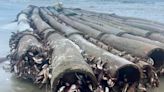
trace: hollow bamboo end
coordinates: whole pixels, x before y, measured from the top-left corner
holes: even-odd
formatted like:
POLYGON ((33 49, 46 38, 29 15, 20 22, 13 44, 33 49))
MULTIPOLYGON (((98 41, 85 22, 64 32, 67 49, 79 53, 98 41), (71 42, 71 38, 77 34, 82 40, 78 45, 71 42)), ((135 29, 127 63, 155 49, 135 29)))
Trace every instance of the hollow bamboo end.
POLYGON ((153 66, 157 69, 161 68, 164 64, 164 50, 160 48, 157 48, 152 50, 146 55, 149 57, 153 60, 153 66))
POLYGON ((118 69, 118 71, 116 73, 117 80, 118 82, 131 83, 139 82, 141 77, 141 71, 136 65, 130 64, 128 65, 126 65, 118 69))
POLYGON ((85 78, 88 78, 88 81, 89 79, 93 87, 93 89, 96 89, 98 84, 97 83, 96 77, 93 75, 94 74, 90 72, 85 70, 80 69, 68 70, 70 69, 66 70, 62 73, 59 74, 56 78, 52 79, 51 84, 51 91, 53 92, 57 92, 59 84, 61 80, 64 81, 68 81, 68 82, 73 84, 74 83, 76 78, 76 74, 79 74, 87 77, 85 78))

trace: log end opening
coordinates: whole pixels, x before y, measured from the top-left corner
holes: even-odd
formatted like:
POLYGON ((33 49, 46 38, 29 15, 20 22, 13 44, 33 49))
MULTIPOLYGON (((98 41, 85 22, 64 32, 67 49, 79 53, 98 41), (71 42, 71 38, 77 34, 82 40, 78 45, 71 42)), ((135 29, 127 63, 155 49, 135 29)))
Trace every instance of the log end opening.
POLYGON ((57 79, 55 80, 54 79, 53 85, 50 85, 54 88, 52 88, 52 92, 75 92, 73 91, 78 92, 76 91, 80 90, 80 92, 92 92, 92 90, 96 89, 97 85, 97 81, 94 75, 91 73, 84 71, 75 70, 71 71, 68 71, 63 74, 59 75, 57 79), (56 80, 57 80, 59 81, 56 82, 56 80))
POLYGON ((157 69, 161 68, 164 64, 164 50, 160 48, 155 48, 157 49, 153 49, 150 53, 149 51, 148 56, 149 57, 154 61, 148 60, 149 63, 152 63, 153 66, 157 69))
POLYGON ((139 82, 141 77, 141 72, 139 68, 137 66, 133 65, 129 64, 131 65, 127 65, 122 67, 118 70, 116 74, 117 76, 117 82, 120 82, 118 83, 121 87, 121 85, 124 85, 120 83, 125 83, 132 84, 136 82, 139 82))

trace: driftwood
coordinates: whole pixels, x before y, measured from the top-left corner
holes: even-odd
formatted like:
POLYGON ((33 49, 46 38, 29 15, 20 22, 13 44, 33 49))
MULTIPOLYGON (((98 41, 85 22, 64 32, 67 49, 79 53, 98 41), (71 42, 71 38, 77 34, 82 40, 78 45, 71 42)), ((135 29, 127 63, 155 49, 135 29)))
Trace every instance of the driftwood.
MULTIPOLYGON (((84 50, 87 53, 85 54, 90 54, 88 55, 93 57, 91 57, 90 56, 89 61, 91 60, 92 62, 89 63, 96 63, 98 62, 94 62, 94 58, 95 59, 93 56, 98 57, 102 59, 102 62, 108 62, 106 63, 110 65, 107 67, 110 67, 115 66, 114 64, 116 63, 111 63, 113 62, 111 61, 120 62, 120 60, 122 59, 118 60, 120 59, 117 60, 114 56, 112 56, 109 54, 101 54, 107 52, 102 49, 101 49, 86 41, 83 37, 79 35, 81 33, 79 32, 78 31, 74 29, 61 24, 56 20, 55 19, 52 15, 51 17, 47 12, 46 14, 47 9, 41 9, 41 12, 43 16, 50 24, 51 25, 58 30, 59 30, 63 33, 64 32, 68 37, 70 39, 80 46, 80 48, 84 50), (44 10, 45 10, 46 10, 45 12, 44 10), (108 56, 105 56, 106 55, 108 56)), ((153 74, 149 76, 147 76, 148 81, 149 80, 153 78, 154 78, 154 79, 153 83, 149 82, 145 83, 145 82, 142 84, 147 85, 145 84, 150 83, 150 85, 154 87, 158 86, 159 82, 158 77, 156 76, 155 77, 153 76, 152 75, 156 75, 155 71, 154 73, 152 66, 147 63, 146 63, 143 61, 137 60, 130 56, 125 54, 125 55, 121 56, 123 57, 130 60, 138 65, 143 71, 147 71, 146 73, 148 73, 153 74), (155 82, 158 85, 154 85, 155 82)), ((105 50, 109 50, 108 46, 106 46, 106 45, 91 38, 87 39, 103 48, 104 47, 107 49, 105 50)), ((111 52, 116 54, 120 54, 122 52, 113 49, 112 51, 111 49, 111 52)), ((111 74, 114 70, 111 68, 109 70, 111 74)), ((118 71, 122 71, 121 67, 116 70, 118 71)), ((125 63, 124 69, 128 68, 128 65, 127 67, 125 63)), ((146 72, 142 72, 144 76, 148 74, 146 74, 144 73, 146 72)), ((125 61, 121 61, 122 62, 126 62, 125 61)), ((116 64, 116 66, 118 66, 120 65, 118 65, 116 64)), ((117 78, 115 79, 119 79, 121 78, 117 78)), ((141 79, 145 80, 144 78, 141 79)), ((122 63, 117 63, 120 64, 122 63)), ((133 70, 132 67, 131 69, 133 70)), ((120 79, 119 81, 121 81, 120 79)))
MULTIPOLYGON (((163 23, 157 22, 156 21, 148 20, 147 19, 135 18, 134 17, 125 17, 125 16, 120 16, 115 14, 106 14, 108 16, 114 17, 120 19, 121 21, 127 21, 130 22, 133 21, 133 22, 137 22, 137 23, 149 24, 149 25, 158 26, 158 27, 162 27, 164 24, 163 23)), ((105 13, 104 13, 105 14, 105 13)))
MULTIPOLYGON (((111 26, 124 30, 131 33, 135 35, 140 35, 138 36, 146 37, 153 40, 162 42, 163 44, 164 40, 164 36, 162 35, 158 32, 154 30, 153 31, 151 30, 145 30, 135 27, 134 27, 124 24, 124 22, 119 22, 121 21, 120 19, 109 16, 106 16, 106 14, 100 14, 93 12, 95 13, 83 10, 79 10, 77 11, 76 9, 76 12, 79 12, 84 14, 85 16, 85 14, 95 19, 95 20, 99 19, 104 21, 101 23, 105 23, 111 26)), ((139 22, 138 24, 140 24, 139 22)))
POLYGON ((91 26, 91 27, 96 29, 100 31, 106 33, 104 32, 109 33, 110 33, 118 36, 127 38, 136 40, 145 42, 151 44, 156 45, 162 48, 164 48, 164 44, 160 42, 151 40, 143 37, 133 35, 129 32, 127 32, 123 30, 110 26, 106 24, 104 24, 100 21, 102 20, 96 20, 92 19, 89 17, 83 15, 77 16, 78 15, 74 16, 70 16, 70 18, 74 20, 84 24, 87 25, 91 26))
POLYGON ((154 32, 154 31, 162 33, 164 32, 164 26, 163 28, 164 24, 162 23, 157 22, 144 19, 135 18, 129 17, 117 16, 119 15, 113 14, 104 14, 105 16, 110 18, 111 19, 115 19, 112 21, 119 20, 120 23, 122 23, 136 27, 147 30, 154 32))
POLYGON ((40 32, 44 33, 45 37, 46 38, 44 38, 52 49, 51 63, 52 71, 52 77, 50 81, 51 85, 51 88, 53 92, 60 91, 61 89, 61 91, 65 90, 67 92, 66 90, 71 90, 72 86, 79 87, 76 89, 85 92, 89 92, 94 89, 96 88, 97 84, 96 79, 91 68, 89 66, 84 60, 80 52, 81 52, 78 46, 71 41, 67 39, 58 33, 53 29, 45 22, 40 18, 38 8, 35 8, 33 12, 32 19, 35 25, 39 32, 40 34, 40 32), (92 89, 89 88, 89 85, 91 85, 92 89))
MULTIPOLYGON (((33 81, 34 82, 38 79, 38 75, 44 70, 45 61, 47 65, 48 63, 48 61, 46 61, 46 57, 47 58, 43 52, 45 52, 42 47, 42 45, 40 42, 39 37, 32 32, 33 28, 31 28, 29 19, 28 18, 29 13, 32 11, 32 8, 28 8, 22 12, 18 15, 18 32, 13 34, 10 40, 11 52, 10 56, 11 70, 13 72, 17 75, 18 78, 29 79, 33 81), (43 60, 44 62, 44 63, 42 62, 43 60), (20 31, 22 32, 19 32, 20 31)), ((43 76, 40 80, 44 79, 43 76)))
POLYGON ((77 29, 85 34, 89 35, 89 36, 94 38, 97 39, 98 39, 106 44, 107 44, 121 51, 125 51, 135 56, 143 57, 144 58, 148 58, 148 57, 153 59, 154 61, 154 62, 153 66, 157 69, 159 69, 159 67, 163 66, 163 64, 164 58, 160 57, 163 55, 164 51, 159 47, 158 46, 146 43, 134 40, 120 37, 110 34, 101 32, 95 29, 91 28, 91 27, 80 23, 76 21, 74 21, 65 16, 66 15, 60 14, 56 14, 58 13, 54 10, 53 9, 55 16, 56 16, 63 21, 69 25, 77 29))
MULTIPOLYGON (((11 72, 14 72, 18 78, 29 79, 33 81, 37 85, 41 88, 45 87, 51 90, 51 92, 120 92, 143 92, 147 91, 147 88, 159 86, 159 81, 157 73, 163 73, 163 65, 164 60, 163 56, 164 54, 163 47, 164 47, 163 43, 152 41, 157 39, 159 41, 164 37, 160 34, 160 38, 157 38, 158 33, 155 33, 150 30, 145 30, 151 28, 155 30, 159 30, 162 31, 162 25, 164 24, 153 22, 149 23, 149 21, 135 18, 130 18, 126 17, 118 16, 114 14, 110 14, 91 12, 79 9, 62 9, 62 6, 58 7, 58 10, 52 7, 38 7, 30 5, 25 9, 18 14, 17 19, 18 24, 17 25, 18 31, 12 33, 11 38, 9 42, 10 49, 10 55, 6 57, 10 59, 11 67, 11 72), (132 29, 136 30, 136 34, 129 31, 132 29), (146 34, 151 39, 144 38, 146 34), (119 26, 120 28, 116 28, 119 26), (100 23, 96 22, 99 21, 100 23)), ((2 58, 1 60, 5 60, 6 58, 2 58)))
MULTIPOLYGON (((138 82, 140 77, 140 72, 136 66, 130 62, 124 59, 114 55, 92 44, 87 41, 81 36, 78 34, 81 33, 76 30, 66 26, 59 23, 49 15, 47 15, 45 11, 42 8, 41 11, 44 18, 46 18, 53 27, 60 31, 65 33, 68 38, 74 42, 78 45, 79 45, 82 50, 87 54, 87 58, 92 60, 89 60, 88 63, 92 64, 90 65, 98 64, 99 67, 97 68, 103 69, 103 67, 105 71, 109 73, 108 76, 107 80, 109 81, 113 81, 115 80, 111 80, 113 79, 111 78, 116 79, 113 85, 112 88, 114 85, 117 87, 124 87, 125 84, 118 85, 122 82, 124 83, 125 82, 124 79, 127 79, 127 81, 129 84, 138 82), (132 70, 134 72, 139 75, 135 75, 136 79, 130 79, 134 76, 128 75, 131 73, 129 72, 123 71, 127 69, 132 70), (93 60, 93 57, 89 57, 89 56, 93 56, 98 59, 93 60), (123 76, 128 76, 125 78, 123 78, 123 76), (100 64, 102 61, 102 65, 100 64), (115 66, 117 67, 112 67, 115 66)), ((100 80, 103 80, 101 73, 100 75, 95 73, 97 76, 99 83, 99 89, 102 85, 102 87, 111 87, 107 82, 108 86, 105 86, 105 84, 101 84, 101 82, 100 80), (100 76, 100 79, 99 78, 100 76)), ((104 70, 103 72, 105 72, 104 70)), ((103 76, 105 76, 104 74, 103 76)))

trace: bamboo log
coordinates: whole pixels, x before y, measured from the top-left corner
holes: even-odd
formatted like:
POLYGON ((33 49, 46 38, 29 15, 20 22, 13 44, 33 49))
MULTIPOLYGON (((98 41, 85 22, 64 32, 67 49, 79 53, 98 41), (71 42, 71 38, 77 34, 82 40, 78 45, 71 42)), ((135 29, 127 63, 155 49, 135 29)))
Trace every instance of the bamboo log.
POLYGON ((157 69, 161 66, 163 65, 164 59, 164 58, 160 57, 164 55, 164 53, 163 49, 162 49, 157 46, 142 42, 130 39, 120 37, 110 34, 103 33, 88 26, 72 20, 67 17, 66 16, 62 14, 58 14, 58 15, 54 13, 58 13, 57 12, 53 12, 56 16, 67 24, 77 29, 85 34, 86 34, 94 38, 98 38, 103 42, 121 51, 126 51, 131 54, 135 56, 137 56, 145 58, 149 57, 153 59, 154 60, 154 64, 153 66, 157 69))
POLYGON ((126 17, 115 15, 117 14, 109 15, 111 14, 107 15, 109 14, 104 14, 104 18, 105 16, 110 18, 113 19, 119 19, 121 23, 122 23, 136 27, 147 30, 154 32, 155 30, 155 32, 159 32, 164 33, 164 26, 163 28, 164 24, 157 22, 144 19, 134 18, 130 17, 126 17))
POLYGON ((158 47, 164 48, 164 44, 157 41, 155 41, 145 38, 138 36, 132 35, 132 34, 127 32, 123 30, 118 29, 108 25, 104 24, 103 25, 100 21, 96 21, 92 19, 89 19, 89 17, 86 17, 82 15, 83 16, 80 16, 76 18, 76 16, 70 17, 72 19, 79 22, 80 23, 87 25, 89 25, 89 26, 98 30, 102 32, 109 33, 122 37, 128 38, 131 39, 145 42, 150 44, 160 46, 158 47))
POLYGON ((32 34, 33 28, 31 28, 28 17, 28 14, 32 11, 33 7, 30 6, 28 7, 24 10, 18 15, 18 26, 17 24, 18 28, 18 31, 23 32, 23 33, 22 36, 21 35, 19 39, 20 39, 17 47, 18 49, 17 48, 18 57, 21 57, 27 50, 29 46, 34 46, 41 47, 41 43, 38 41, 37 35, 36 37, 33 33, 32 34), (24 32, 22 31, 26 31, 24 32))
POLYGON ((36 56, 35 55, 31 50, 33 49, 31 48, 36 48, 35 51, 35 52, 40 53, 40 50, 42 50, 42 44, 41 44, 36 36, 28 31, 24 31, 16 34, 21 35, 19 39, 18 44, 15 50, 12 50, 11 55, 10 61, 11 65, 11 71, 15 73, 18 78, 29 79, 33 81, 34 82, 36 80, 38 72, 40 72, 33 68, 36 64, 35 60, 31 59, 36 56), (30 55, 32 56, 29 56, 30 55))
POLYGON ((127 25, 120 22, 118 22, 112 21, 110 24, 108 20, 108 24, 112 26, 115 25, 115 27, 125 30, 125 31, 133 33, 135 35, 139 35, 143 37, 144 37, 157 41, 164 43, 164 42, 163 39, 164 41, 164 37, 161 33, 154 31, 156 30, 150 31, 152 30, 144 30, 136 27, 132 27, 127 25))
MULTIPOLYGON (((83 12, 89 16, 93 16, 96 15, 100 16, 109 17, 107 16, 111 17, 117 21, 124 21, 137 23, 148 24, 149 25, 158 27, 163 28, 164 23, 163 25, 163 23, 160 23, 158 22, 145 19, 130 17, 116 15, 115 13, 110 14, 106 13, 104 13, 96 12, 84 10, 79 8, 65 8, 62 10, 69 10, 70 11, 71 10, 78 13, 82 13, 83 12)), ((67 15, 70 15, 70 13, 67 13, 67 15)), ((48 7, 51 8, 53 7, 48 7)))
POLYGON ((123 21, 134 22, 146 24, 153 25, 159 27, 163 27, 164 24, 159 22, 149 20, 145 19, 138 18, 130 17, 121 16, 114 14, 110 15, 108 16, 110 16, 121 19, 123 21))
POLYGON ((72 10, 76 12, 80 13, 84 12, 85 13, 89 16, 96 15, 100 16, 107 17, 114 19, 116 21, 128 22, 137 23, 144 24, 155 27, 160 27, 158 28, 162 29, 164 24, 162 23, 160 23, 158 22, 145 19, 130 17, 120 16, 113 13, 112 14, 104 13, 89 11, 77 8, 64 8, 64 10, 72 10))
POLYGON ((17 15, 18 27, 17 26, 18 31, 25 31, 27 28, 29 31, 33 31, 32 27, 31 29, 30 26, 29 22, 30 22, 28 18, 28 17, 30 14, 33 8, 34 7, 28 6, 27 8, 22 11, 17 15))
POLYGON ((154 25, 146 24, 134 22, 131 22, 123 21, 124 24, 128 25, 139 28, 153 32, 158 32, 163 34, 164 33, 164 29, 154 25))
POLYGON ((17 24, 18 22, 17 27, 18 28, 17 31, 19 32, 20 30, 20 33, 15 34, 17 33, 13 33, 13 34, 10 40, 9 44, 11 48, 11 52, 18 52, 17 54, 19 58, 25 53, 28 48, 30 44, 33 45, 37 45, 41 46, 39 42, 38 41, 37 37, 35 35, 34 36, 32 32, 29 32, 33 30, 30 25, 29 22, 28 18, 28 14, 32 11, 33 8, 31 7, 27 7, 27 8, 22 11, 22 12, 18 14, 17 19, 17 24), (34 44, 33 42, 34 39, 34 44), (29 41, 28 39, 29 37, 29 41))
MULTIPOLYGON (((92 56, 95 56, 97 58, 101 58, 101 60, 105 63, 106 61, 107 65, 108 66, 106 66, 112 76, 112 77, 117 78, 117 83, 120 83, 118 82, 123 81, 124 83, 123 76, 127 76, 127 79, 129 83, 133 83, 139 81, 140 77, 140 72, 136 65, 135 65, 132 63, 124 59, 114 55, 108 52, 103 49, 99 48, 96 46, 92 44, 87 41, 81 36, 81 34, 80 36, 78 31, 72 28, 66 26, 59 23, 52 17, 48 15, 47 14, 42 8, 41 11, 42 14, 44 18, 45 17, 52 26, 56 29, 60 31, 65 33, 68 37, 68 38, 74 42, 83 50, 88 54, 92 56), (131 70, 131 72, 135 72, 136 74, 135 76, 131 75, 131 73, 125 70, 131 70), (133 77, 137 78, 135 79, 131 78, 133 77), (112 67, 115 66, 117 67, 112 67)), ((96 63, 98 62, 93 62, 96 63)))
POLYGON ((95 19, 93 20, 97 20, 97 19, 99 20, 97 21, 102 20, 104 21, 101 23, 105 23, 112 26, 126 31, 129 32, 133 33, 134 35, 138 35, 144 37, 146 37, 150 39, 164 43, 164 36, 157 32, 153 30, 154 31, 149 30, 145 30, 138 28, 130 26, 127 25, 120 22, 121 20, 117 18, 114 18, 110 16, 107 17, 105 14, 100 14, 87 11, 83 10, 82 10, 77 11, 76 9, 77 14, 78 13, 80 12, 81 14, 90 16, 90 17, 95 19))
MULTIPOLYGON (((45 37, 44 39, 48 42, 51 48, 53 49, 51 62, 52 70, 51 86, 52 92, 56 92, 57 91, 59 87, 58 86, 61 81, 63 82, 63 81, 67 83, 73 84, 75 83, 77 79, 75 75, 79 73, 88 77, 89 77, 89 81, 90 80, 93 87, 93 89, 95 89, 97 85, 97 82, 92 70, 89 66, 84 60, 81 54, 80 55, 80 50, 78 46, 71 41, 62 36, 53 29, 46 23, 41 19, 38 12, 39 11, 36 7, 33 12, 32 19, 35 25, 39 32, 40 32, 44 33, 45 37), (51 33, 52 32, 54 33, 51 33)), ((86 89, 82 89, 85 90, 87 92, 88 90, 86 89)))
POLYGON ((19 58, 24 54, 25 54, 27 50, 28 50, 30 46, 42 47, 41 43, 40 43, 36 37, 32 34, 28 34, 24 33, 24 36, 20 39, 18 44, 17 51, 18 54, 17 54, 19 58))
MULTIPOLYGON (((27 8, 26 10, 25 8, 24 12, 23 12, 18 15, 18 22, 17 27, 18 25, 18 31, 22 31, 21 32, 13 33, 12 37, 10 41, 11 49, 10 55, 11 71, 15 73, 18 76, 16 77, 20 77, 24 79, 32 79, 34 81, 36 78, 37 74, 36 70, 33 69, 33 67, 35 64, 36 63, 31 60, 28 59, 30 58, 26 55, 30 53, 29 50, 32 48, 37 48, 42 49, 42 44, 38 41, 40 41, 38 37, 31 32, 32 29, 29 23, 29 21, 27 17, 31 10, 32 12, 32 8, 27 8), (24 13, 25 12, 26 12, 26 14, 24 13)), ((33 54, 32 52, 31 54, 33 54)))

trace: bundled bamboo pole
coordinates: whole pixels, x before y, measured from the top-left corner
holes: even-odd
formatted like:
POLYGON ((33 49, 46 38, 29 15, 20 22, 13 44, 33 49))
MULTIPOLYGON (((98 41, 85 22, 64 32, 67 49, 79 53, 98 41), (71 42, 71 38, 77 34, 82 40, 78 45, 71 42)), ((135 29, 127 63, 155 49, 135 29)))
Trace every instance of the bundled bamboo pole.
POLYGON ((104 24, 99 21, 95 21, 95 20, 88 18, 90 17, 86 17, 82 15, 80 16, 71 16, 70 18, 83 24, 88 25, 91 27, 96 29, 102 32, 110 33, 118 36, 127 38, 136 40, 145 42, 151 44, 156 45, 162 48, 164 48, 164 44, 157 41, 155 41, 142 37, 133 35, 130 33, 123 30, 118 29, 108 25, 104 24))
POLYGON ((18 31, 25 31, 27 28, 29 31, 33 31, 32 28, 31 28, 29 23, 30 21, 28 18, 28 17, 30 14, 34 6, 28 6, 27 8, 23 10, 17 15, 18 27, 18 31))
POLYGON ((120 37, 110 34, 101 32, 90 27, 86 25, 80 23, 76 21, 74 21, 65 16, 66 15, 61 14, 57 14, 57 12, 53 10, 55 15, 56 16, 67 24, 77 29, 85 34, 86 34, 92 37, 100 40, 106 44, 107 44, 121 51, 125 51, 135 56, 143 57, 144 58, 148 58, 148 57, 153 59, 154 61, 154 62, 153 66, 157 69, 159 69, 159 67, 163 66, 164 57, 163 59, 164 52, 163 49, 160 48, 160 47, 146 43, 130 39, 120 37))
POLYGON ((30 23, 30 19, 29 21, 28 17, 32 11, 33 9, 33 7, 32 6, 28 6, 25 10, 21 11, 22 12, 18 14, 18 18, 17 23, 18 21, 17 27, 17 31, 19 32, 22 32, 22 34, 20 33, 20 37, 19 34, 14 37, 18 37, 19 39, 14 38, 17 40, 19 40, 19 42, 18 45, 14 45, 20 48, 16 49, 18 50, 18 55, 20 58, 22 54, 23 56, 23 53, 25 53, 29 45, 34 46, 36 45, 37 47, 41 47, 41 45, 39 41, 38 42, 39 37, 36 36, 38 35, 33 34, 33 28, 31 28, 30 23), (23 43, 24 41, 24 44, 19 44, 19 43, 23 43), (32 38, 30 39, 28 41, 28 38, 32 38), (23 46, 20 46, 21 45, 23 46))
POLYGON ((34 32, 30 31, 33 30, 30 25, 28 18, 29 13, 32 11, 32 8, 29 8, 28 6, 28 8, 22 11, 18 16, 18 21, 17 28, 18 26, 18 31, 21 31, 13 34, 10 40, 10 44, 11 50, 10 55, 11 71, 15 73, 17 76, 25 79, 29 79, 33 81, 34 82, 37 78, 37 76, 39 72, 38 67, 34 67, 37 66, 37 62, 34 60, 33 59, 37 53, 37 52, 39 53, 42 48, 42 44, 40 42, 39 37, 32 33, 34 32))
MULTIPOLYGON (((26 31, 24 30, 32 31, 32 28, 31 28, 29 23, 28 16, 32 10, 34 8, 31 7, 27 7, 27 8, 21 11, 17 16, 17 31, 26 31)), ((10 45, 11 50, 16 48, 17 46, 17 42, 18 44, 19 39, 16 39, 16 33, 13 32, 13 33, 9 42, 9 47, 10 45)), ((19 36, 18 38, 20 38, 19 36)))
POLYGON ((89 16, 89 18, 90 16, 93 20, 104 21, 100 23, 105 23, 111 26, 124 30, 131 33, 135 35, 140 35, 138 36, 146 37, 153 40, 158 41, 163 43, 164 41, 164 36, 158 32, 153 30, 145 30, 135 27, 134 27, 124 24, 124 22, 119 22, 122 20, 120 19, 109 16, 106 16, 106 14, 100 14, 93 12, 82 10, 73 10, 77 12, 75 13, 78 13, 89 16))
MULTIPOLYGON (((78 45, 79 45, 81 49, 85 51, 89 56, 95 56, 96 58, 100 58, 105 65, 106 62, 106 67, 109 72, 111 76, 112 77, 117 79, 116 84, 116 85, 120 87, 119 83, 122 82, 127 83, 124 80, 123 76, 127 76, 126 79, 127 79, 129 84, 136 82, 139 80, 140 72, 136 66, 132 63, 124 59, 114 55, 92 44, 83 38, 78 31, 72 28, 61 24, 51 16, 46 14, 48 13, 43 9, 41 9, 42 16, 56 29, 62 32, 62 33, 64 32, 67 36, 67 37, 78 45), (134 72, 139 75, 132 76, 134 75, 128 75, 131 73, 125 70, 131 70, 131 72, 134 72), (135 80, 131 77, 135 77, 136 78, 135 80), (117 66, 118 67, 113 67, 113 66, 117 66)), ((98 63, 97 61, 93 61, 88 63, 94 63, 94 64, 98 63)))
POLYGON ((121 16, 114 14, 108 14, 106 15, 110 16, 121 19, 121 21, 125 21, 132 22, 130 21, 134 22, 146 24, 152 25, 160 27, 163 27, 164 24, 162 23, 150 20, 138 18, 131 17, 121 16))
MULTIPOLYGON (((53 9, 41 8, 34 6, 30 6, 18 14, 17 18, 18 24, 17 23, 18 32, 12 34, 9 44, 11 48, 10 60, 11 64, 11 70, 19 77, 26 79, 31 79, 35 83, 43 87, 44 84, 46 87, 50 87, 52 92, 75 92, 73 91, 82 92, 126 92, 141 91, 146 91, 145 87, 146 88, 151 87, 158 87, 159 83, 158 77, 156 73, 153 69, 152 64, 158 71, 163 65, 163 57, 164 51, 160 48, 164 45, 161 43, 156 43, 148 39, 141 37, 135 36, 124 31, 110 26, 100 18, 103 24, 97 23, 91 18, 92 14, 99 15, 93 12, 90 14, 84 11, 86 15, 68 18, 64 15, 59 13, 53 9), (41 39, 44 44, 42 46, 41 39), (108 29, 113 30, 108 32, 108 29), (146 43, 139 41, 144 41, 148 43, 146 43), (136 75, 132 75, 133 72, 136 75), (35 32, 38 33, 36 36, 35 32), (66 36, 67 38, 63 37, 66 36)), ((106 14, 102 14, 102 18, 112 18, 115 23, 120 23, 120 24, 124 21, 122 17, 111 15, 106 14)), ((144 23, 144 27, 146 27, 148 23, 138 19, 138 22, 144 23)), ((95 17, 94 20, 99 20, 99 17, 95 17)), ((150 35, 153 33, 149 32, 148 35, 150 35)), ((156 25, 160 27, 160 23, 156 25)), ((69 15, 69 12, 65 15, 69 15)))
MULTIPOLYGON (((158 72, 156 73, 151 65, 148 63, 143 59, 136 57, 130 55, 130 54, 123 52, 121 52, 113 48, 106 45, 101 42, 98 41, 98 40, 91 38, 89 38, 87 37, 88 40, 94 44, 112 53, 113 54, 117 55, 126 59, 136 64, 142 71, 141 81, 143 81, 140 83, 144 85, 144 87, 148 88, 150 87, 147 87, 148 85, 152 87, 158 87, 159 85, 159 80, 157 74, 158 73, 160 72, 158 72), (146 75, 146 79, 145 77, 146 75), (152 80, 154 81, 151 81, 152 80)), ((162 71, 161 69, 160 73, 162 71)))
POLYGON ((81 52, 78 46, 71 41, 67 39, 58 33, 53 29, 45 22, 40 18, 38 8, 35 8, 33 12, 32 19, 39 33, 44 33, 44 38, 53 50, 51 58, 52 73, 52 77, 50 81, 51 82, 51 86, 52 92, 56 92, 64 89, 65 92, 67 92, 69 88, 70 91, 71 89, 71 87, 75 85, 75 86, 79 88, 76 89, 86 92, 90 92, 90 90, 92 90, 96 88, 97 84, 97 82, 92 70, 89 66, 84 60, 80 52, 81 52), (92 87, 92 89, 88 88, 89 85, 93 86, 92 87))
POLYGON ((109 15, 111 14, 107 15, 109 14, 104 14, 104 17, 109 17, 111 19, 115 19, 113 20, 118 19, 119 19, 121 23, 122 23, 136 27, 147 30, 151 31, 155 32, 154 31, 163 33, 164 31, 164 26, 163 28, 164 24, 157 22, 144 19, 135 18, 129 17, 127 17, 119 16, 115 14, 109 15))
MULTIPOLYGON (((110 13, 112 14, 97 12, 89 11, 78 8, 65 8, 62 10, 70 10, 80 13, 84 12, 85 13, 89 16, 96 15, 100 16, 109 17, 114 19, 118 21, 132 22, 133 24, 133 22, 136 23, 146 24, 152 26, 163 28, 163 26, 164 24, 159 22, 149 20, 145 19, 131 17, 121 16, 114 14, 116 13, 110 13)), ((51 7, 50 7, 48 8, 53 8, 51 7)), ((70 13, 66 14, 69 15, 69 14, 70 13)))
MULTIPOLYGON (((18 22, 17 27, 17 31, 22 31, 20 32, 25 31, 27 31, 25 30, 29 31, 33 30, 32 29, 30 26, 28 18, 28 14, 32 11, 32 8, 30 7, 28 7, 20 13, 18 14, 17 19, 17 24, 18 22)), ((16 33, 12 33, 14 34, 12 35, 9 43, 11 50, 11 52, 15 52, 18 46, 20 39, 20 38, 24 36, 23 34, 19 35, 16 34, 16 33)), ((21 53, 19 56, 20 56, 23 54, 21 53)))

